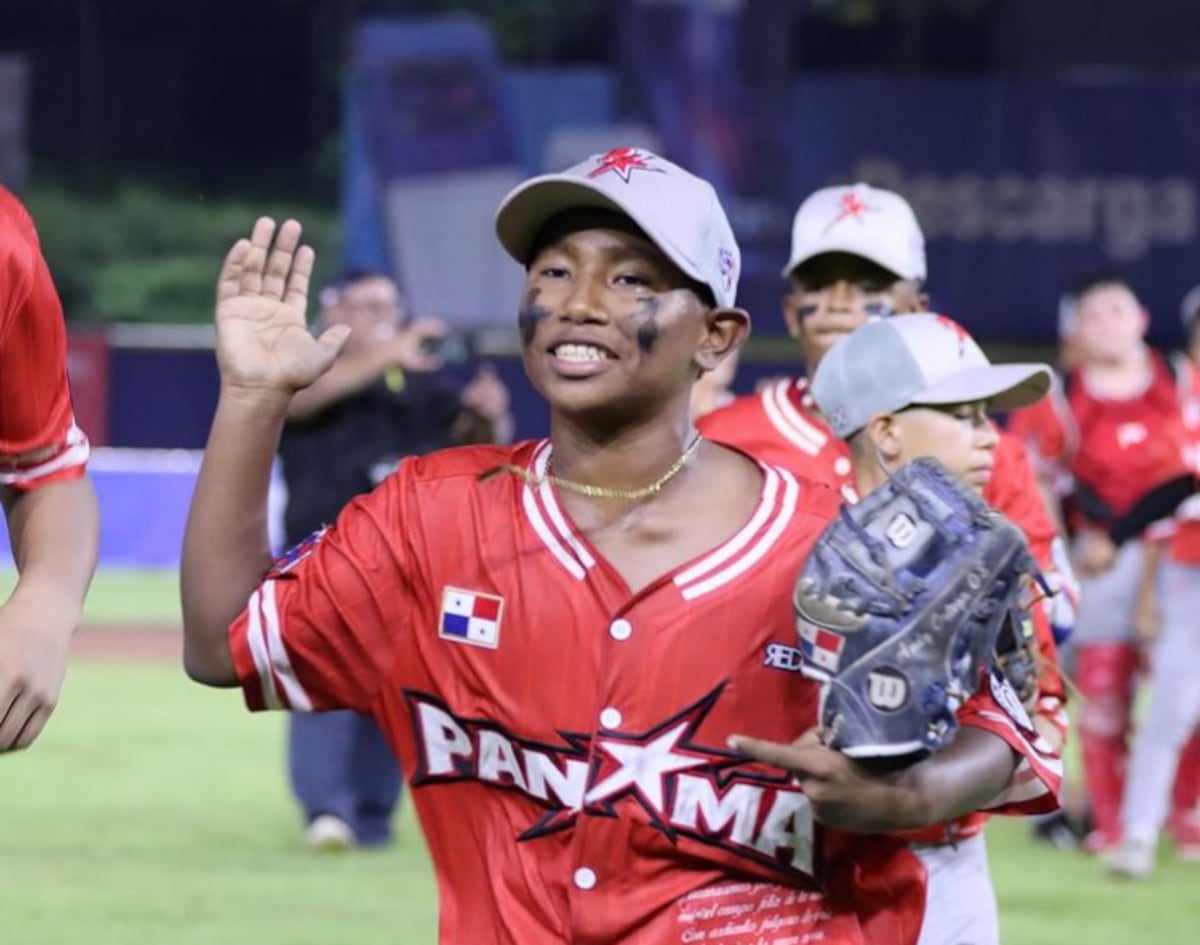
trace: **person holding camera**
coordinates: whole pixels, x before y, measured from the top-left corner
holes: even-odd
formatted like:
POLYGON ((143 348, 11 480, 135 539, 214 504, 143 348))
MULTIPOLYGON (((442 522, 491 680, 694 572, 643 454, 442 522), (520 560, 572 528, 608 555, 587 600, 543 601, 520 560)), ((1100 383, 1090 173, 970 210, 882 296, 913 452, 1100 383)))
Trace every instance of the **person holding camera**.
MULTIPOLYGON (((345 324, 351 330, 341 355, 327 374, 292 398, 278 452, 288 496, 284 520, 288 548, 333 522, 343 506, 357 495, 370 491, 395 469, 401 459, 458 444, 508 441, 513 434, 508 391, 491 366, 484 364, 465 387, 455 386, 441 370, 453 341, 444 322, 430 317, 408 318, 399 288, 388 274, 360 270, 345 274, 321 294, 323 328, 345 324)), ((401 773, 394 755, 376 722, 367 715, 347 710, 291 716, 289 734, 289 771, 291 787, 306 817, 306 843, 314 849, 333 850, 388 844, 392 835, 391 821, 401 793, 401 773)))

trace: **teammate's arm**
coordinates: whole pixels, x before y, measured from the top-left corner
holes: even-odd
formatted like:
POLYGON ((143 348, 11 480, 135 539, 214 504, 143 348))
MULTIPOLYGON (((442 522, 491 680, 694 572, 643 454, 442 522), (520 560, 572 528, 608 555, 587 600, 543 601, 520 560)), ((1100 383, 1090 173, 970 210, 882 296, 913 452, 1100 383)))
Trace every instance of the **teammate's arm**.
POLYGON ((188 517, 181 566, 185 669, 194 680, 218 687, 238 684, 228 639, 228 628, 271 563, 267 531, 267 498, 271 467, 291 395, 329 370, 349 331, 345 326, 334 326, 315 339, 308 331, 304 316, 314 256, 312 249, 299 246, 301 226, 290 219, 277 229, 274 220, 259 218, 249 239, 238 240, 225 258, 218 281, 216 310, 217 354, 221 383, 218 404, 188 517))
POLYGON ((13 554, 20 576, 10 597, 0 608, 0 751, 25 748, 39 735, 57 702, 65 671, 68 644, 80 621, 84 599, 95 568, 98 551, 98 511, 92 484, 85 476, 47 483, 28 492, 7 488, 0 491, 8 523, 13 554))
POLYGON ((1015 752, 1002 738, 980 728, 963 725, 951 746, 914 764, 900 767, 882 762, 858 762, 822 744, 815 729, 809 730, 790 746, 736 735, 729 745, 756 760, 786 770, 796 777, 812 805, 817 820, 828 826, 856 832, 873 833, 915 829, 951 820, 979 809, 1000 794, 1010 782, 1019 761, 1015 752))
POLYGON ((287 407, 287 420, 301 422, 314 418, 333 405, 367 387, 391 369, 424 372, 441 368, 441 357, 427 352, 424 343, 443 337, 448 329, 444 323, 436 319, 421 318, 415 320, 389 339, 360 349, 353 354, 339 358, 329 370, 307 387, 295 393, 287 407))

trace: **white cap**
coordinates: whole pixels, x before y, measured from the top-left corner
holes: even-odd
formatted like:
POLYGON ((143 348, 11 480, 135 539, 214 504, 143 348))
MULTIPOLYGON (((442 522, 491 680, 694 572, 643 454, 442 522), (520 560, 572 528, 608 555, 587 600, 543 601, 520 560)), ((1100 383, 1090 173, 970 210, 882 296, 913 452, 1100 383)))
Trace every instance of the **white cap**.
POLYGON ((926 266, 924 237, 912 208, 904 198, 894 192, 874 188, 864 183, 818 189, 802 203, 794 218, 790 259, 783 271, 785 278, 799 265, 821 254, 836 252, 851 254, 870 260, 904 279, 925 280, 926 266))
POLYGON ((711 289, 718 307, 734 306, 740 269, 740 253, 731 228, 714 188, 707 182, 648 150, 624 147, 593 156, 563 172, 531 178, 511 191, 500 204, 494 222, 500 243, 521 265, 527 265, 534 241, 544 225, 554 216, 569 209, 592 207, 610 209, 629 217, 684 274, 711 289))
POLYGON ((1052 375, 1048 365, 1039 363, 992 364, 966 330, 946 316, 922 313, 869 321, 838 342, 823 357, 814 376, 810 391, 838 438, 845 439, 865 427, 872 416, 916 405, 946 405, 987 401, 990 409, 1002 411, 1034 403, 1049 391, 1052 375))

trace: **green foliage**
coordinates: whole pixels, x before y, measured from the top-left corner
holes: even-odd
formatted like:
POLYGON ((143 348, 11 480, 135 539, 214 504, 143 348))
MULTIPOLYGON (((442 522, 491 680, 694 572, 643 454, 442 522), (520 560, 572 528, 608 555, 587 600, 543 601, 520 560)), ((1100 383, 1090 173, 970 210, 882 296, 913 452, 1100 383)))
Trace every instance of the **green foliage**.
POLYGON ((318 250, 316 285, 337 271, 340 248, 334 208, 274 200, 214 199, 179 189, 125 182, 109 192, 93 194, 56 186, 37 186, 24 195, 38 229, 69 319, 76 321, 208 322, 211 318, 213 287, 222 257, 235 238, 248 233, 256 217, 266 214, 279 220, 292 215, 304 223, 306 240, 318 250))

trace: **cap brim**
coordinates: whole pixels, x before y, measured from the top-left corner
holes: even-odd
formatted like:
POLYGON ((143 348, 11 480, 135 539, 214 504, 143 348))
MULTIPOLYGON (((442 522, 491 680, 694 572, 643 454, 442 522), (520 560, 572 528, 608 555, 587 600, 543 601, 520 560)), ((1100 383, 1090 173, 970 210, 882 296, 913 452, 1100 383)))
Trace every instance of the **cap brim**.
POLYGON ((511 192, 498 209, 495 220, 496 233, 503 247, 521 266, 527 266, 538 234, 553 217, 565 211, 584 208, 597 208, 611 210, 627 217, 687 276, 706 285, 706 279, 658 233, 652 222, 643 218, 636 207, 627 206, 585 179, 564 175, 544 175, 532 179, 511 192))
POLYGON ((847 245, 842 245, 835 241, 829 244, 823 244, 820 248, 792 259, 782 271, 782 277, 790 278, 795 269, 821 256, 834 253, 842 253, 859 257, 868 260, 895 275, 897 279, 911 279, 922 278, 917 275, 909 275, 899 272, 892 261, 882 259, 876 254, 864 252, 861 246, 847 245))
POLYGON ((986 401, 990 409, 1004 411, 1030 405, 1044 397, 1051 387, 1052 375, 1048 365, 1032 363, 1011 363, 976 367, 962 371, 914 395, 911 404, 943 405, 986 401))

